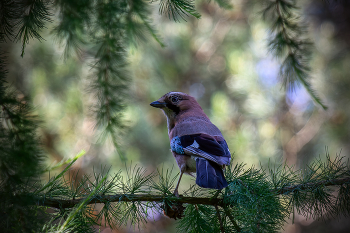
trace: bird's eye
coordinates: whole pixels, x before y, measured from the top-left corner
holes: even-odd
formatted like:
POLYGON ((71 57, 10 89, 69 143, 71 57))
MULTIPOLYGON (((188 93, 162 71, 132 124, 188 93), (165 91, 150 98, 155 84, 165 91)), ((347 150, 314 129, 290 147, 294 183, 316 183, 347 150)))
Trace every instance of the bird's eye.
POLYGON ((173 96, 172 98, 171 96, 171 100, 174 104, 175 103, 179 101, 179 97, 177 96, 173 96))

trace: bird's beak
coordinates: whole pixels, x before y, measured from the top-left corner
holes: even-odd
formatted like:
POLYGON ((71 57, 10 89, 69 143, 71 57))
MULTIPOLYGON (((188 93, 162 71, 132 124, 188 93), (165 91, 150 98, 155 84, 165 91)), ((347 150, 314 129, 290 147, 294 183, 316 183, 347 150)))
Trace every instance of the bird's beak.
POLYGON ((153 107, 159 108, 162 108, 166 107, 166 103, 164 102, 155 101, 149 104, 153 107))

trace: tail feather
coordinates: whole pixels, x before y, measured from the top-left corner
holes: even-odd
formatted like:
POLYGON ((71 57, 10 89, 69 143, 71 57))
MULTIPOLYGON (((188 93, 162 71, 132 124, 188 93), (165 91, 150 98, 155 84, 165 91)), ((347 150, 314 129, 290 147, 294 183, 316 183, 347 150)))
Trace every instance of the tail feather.
POLYGON ((222 189, 228 186, 228 184, 225 178, 222 170, 220 166, 219 165, 205 159, 198 158, 197 160, 196 158, 196 169, 197 171, 196 184, 203 188, 222 189))

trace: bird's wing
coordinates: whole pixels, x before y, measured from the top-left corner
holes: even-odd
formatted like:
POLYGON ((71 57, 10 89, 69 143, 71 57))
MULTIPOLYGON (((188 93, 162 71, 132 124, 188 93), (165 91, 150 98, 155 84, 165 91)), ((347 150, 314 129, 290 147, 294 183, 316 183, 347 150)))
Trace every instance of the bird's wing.
POLYGON ((186 135, 179 137, 180 141, 181 141, 181 145, 185 154, 195 156, 201 157, 214 162, 220 165, 228 165, 231 157, 226 143, 222 137, 216 136, 214 137, 207 134, 195 134, 191 135, 186 135))
POLYGON ((201 157, 214 162, 218 164, 219 164, 219 162, 216 158, 209 154, 199 149, 189 146, 185 148, 183 148, 185 153, 186 154, 188 155, 201 157))

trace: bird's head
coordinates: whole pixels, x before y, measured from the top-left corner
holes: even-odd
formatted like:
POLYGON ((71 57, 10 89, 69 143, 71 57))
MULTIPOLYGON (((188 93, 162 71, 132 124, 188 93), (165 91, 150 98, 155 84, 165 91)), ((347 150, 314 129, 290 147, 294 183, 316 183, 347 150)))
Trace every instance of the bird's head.
POLYGON ((194 97, 191 96, 181 92, 170 92, 164 95, 156 101, 152 102, 150 105, 154 107, 159 108, 164 112, 168 120, 168 125, 170 122, 170 124, 174 122, 179 115, 183 115, 183 113, 195 114, 199 114, 204 113, 202 109, 194 97))

